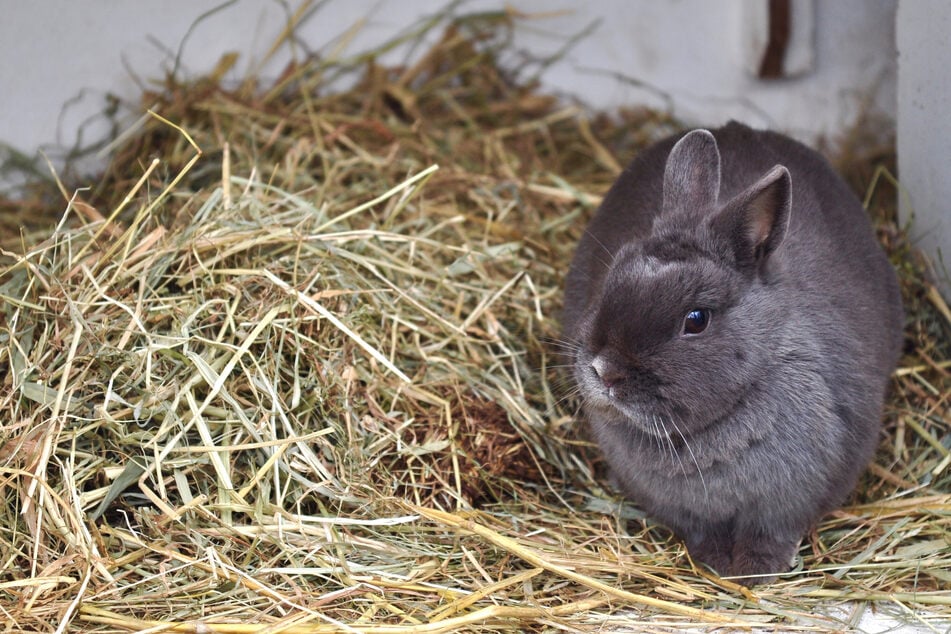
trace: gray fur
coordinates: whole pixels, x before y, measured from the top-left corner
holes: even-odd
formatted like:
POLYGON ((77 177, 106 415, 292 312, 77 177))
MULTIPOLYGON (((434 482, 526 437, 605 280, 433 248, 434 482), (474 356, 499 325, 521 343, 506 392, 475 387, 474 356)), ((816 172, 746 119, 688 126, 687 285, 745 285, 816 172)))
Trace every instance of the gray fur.
POLYGON ((851 491, 877 446, 884 393, 900 352, 903 317, 896 276, 877 243, 865 211, 852 192, 817 153, 781 135, 731 123, 719 130, 694 132, 662 141, 641 153, 617 180, 580 241, 567 279, 563 320, 565 337, 574 350, 573 371, 589 426, 624 493, 684 539, 691 554, 725 575, 772 575, 786 571, 801 538, 822 515, 837 507, 851 491), (698 334, 683 334, 684 317, 695 308, 710 309, 708 326, 698 334))

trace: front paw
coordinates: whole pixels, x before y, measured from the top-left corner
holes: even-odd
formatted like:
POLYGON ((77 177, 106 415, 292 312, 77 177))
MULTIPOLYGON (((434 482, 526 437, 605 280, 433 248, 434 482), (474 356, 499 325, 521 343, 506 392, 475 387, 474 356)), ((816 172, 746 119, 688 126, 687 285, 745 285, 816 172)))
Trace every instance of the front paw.
POLYGON ((738 539, 734 546, 732 558, 727 575, 732 576, 749 577, 741 580, 748 585, 773 583, 777 579, 777 575, 787 572, 791 569, 799 541, 768 539, 760 539, 754 540, 738 539))
POLYGON ((798 546, 798 540, 769 538, 761 536, 753 537, 713 531, 703 535, 703 539, 695 539, 687 543, 689 553, 694 561, 707 565, 719 575, 725 577, 745 577, 738 580, 745 585, 766 584, 774 582, 779 574, 786 572, 791 568, 793 558, 798 546))
POLYGON ((696 563, 702 564, 713 570, 717 575, 722 576, 728 575, 732 565, 732 554, 730 545, 713 541, 694 544, 688 544, 688 551, 692 559, 696 563))

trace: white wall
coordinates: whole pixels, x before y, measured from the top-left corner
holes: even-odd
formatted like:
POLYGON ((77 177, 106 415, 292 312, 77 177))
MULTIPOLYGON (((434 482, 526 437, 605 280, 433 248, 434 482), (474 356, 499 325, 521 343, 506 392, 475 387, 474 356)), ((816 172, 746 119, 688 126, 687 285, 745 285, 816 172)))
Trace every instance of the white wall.
MULTIPOLYGON (((690 123, 717 124, 732 117, 789 131, 809 141, 822 134, 834 135, 851 125, 862 108, 883 117, 888 128, 895 112, 895 61, 893 34, 895 0, 824 0, 815 3, 815 69, 800 79, 762 82, 747 72, 751 3, 764 0, 637 0, 508 0, 509 5, 529 16, 520 22, 516 44, 539 54, 562 48, 567 37, 596 22, 594 29, 543 77, 549 89, 573 94, 596 109, 647 103, 658 107, 672 101, 676 114, 690 123)), ((222 5, 221 0, 152 0, 145 2, 110 0, 7 2, 0 23, 0 140, 31 156, 41 146, 56 155, 55 146, 74 146, 80 133, 85 144, 109 130, 103 117, 107 94, 118 95, 127 105, 138 109, 141 86, 173 66, 175 54, 181 46, 183 66, 192 77, 210 70, 225 51, 237 51, 243 57, 231 77, 240 78, 263 56, 285 24, 288 9, 278 1, 237 0, 199 21, 200 15, 222 5)), ((425 14, 438 10, 444 3, 424 0, 329 0, 302 25, 299 39, 313 49, 331 50, 332 40, 362 19, 366 22, 347 47, 350 52, 372 49, 425 14)), ((459 12, 505 7, 504 0, 471 0, 459 12)), ((273 77, 288 56, 286 51, 262 72, 273 77)))
POLYGON ((944 0, 900 0, 897 16, 897 40, 900 64, 898 114, 898 154, 900 178, 905 195, 900 197, 901 209, 906 220, 913 218, 912 236, 925 251, 931 254, 935 264, 935 276, 946 298, 951 299, 951 178, 951 52, 951 3, 944 0))
MULTIPOLYGON (((897 108, 896 90, 901 93, 899 148, 901 176, 916 216, 913 232, 932 253, 951 254, 951 230, 947 200, 951 200, 951 125, 949 95, 951 88, 951 2, 940 0, 794 0, 794 25, 807 28, 806 57, 812 56, 811 70, 796 79, 761 81, 752 74, 750 41, 763 27, 755 22, 763 0, 468 0, 456 12, 498 10, 508 5, 523 15, 516 30, 516 46, 541 56, 561 49, 569 37, 592 27, 542 78, 545 87, 600 109, 642 105, 669 108, 687 124, 717 125, 731 118, 788 132, 809 143, 822 136, 835 140, 861 116, 876 123, 886 136, 894 131, 897 108), (896 78, 896 7, 902 71, 900 86, 896 78)), ((242 55, 230 78, 275 77, 292 54, 286 49, 262 69, 258 65, 300 2, 272 0, 150 0, 146 2, 115 0, 0 0, 0 162, 5 158, 3 143, 33 158, 41 148, 59 164, 64 148, 87 144, 108 134, 110 122, 103 114, 110 94, 120 97, 118 128, 127 127, 141 109, 142 88, 172 68, 179 50, 184 76, 195 77, 209 71, 226 51, 242 55)), ((349 54, 372 49, 446 4, 430 0, 327 0, 300 26, 298 40, 308 49, 349 54), (359 23, 342 52, 337 50, 342 35, 359 23)), ((403 61, 406 49, 385 56, 386 63, 403 61)), ((13 181, 0 174, 0 187, 13 181)))

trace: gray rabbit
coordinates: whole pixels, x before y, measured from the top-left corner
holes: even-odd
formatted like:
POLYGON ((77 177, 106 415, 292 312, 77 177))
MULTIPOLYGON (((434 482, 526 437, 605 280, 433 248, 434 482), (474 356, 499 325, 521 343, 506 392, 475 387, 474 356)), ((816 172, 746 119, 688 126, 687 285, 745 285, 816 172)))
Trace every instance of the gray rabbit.
POLYGON ((714 131, 699 130, 665 140, 640 153, 613 185, 577 247, 566 285, 563 328, 586 418, 621 490, 684 540, 691 555, 724 575, 762 575, 751 582, 767 582, 788 569, 801 538, 822 515, 837 507, 851 491, 877 446, 883 398, 901 349, 903 316, 896 275, 878 244, 861 203, 817 153, 790 138, 732 123, 714 131))

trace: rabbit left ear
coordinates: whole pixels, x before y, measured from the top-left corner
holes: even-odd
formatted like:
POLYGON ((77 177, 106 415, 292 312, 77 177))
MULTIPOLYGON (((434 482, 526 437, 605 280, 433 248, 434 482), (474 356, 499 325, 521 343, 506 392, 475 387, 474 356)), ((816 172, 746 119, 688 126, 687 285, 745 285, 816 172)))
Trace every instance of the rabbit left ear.
POLYGON ((718 199, 721 175, 720 168, 720 155, 715 138, 709 131, 701 129, 692 131, 683 137, 675 144, 668 157, 664 174, 662 211, 666 213, 671 212, 690 212, 714 206, 718 199))
POLYGON ((738 263, 761 263, 781 244, 788 226, 791 208, 791 177, 786 167, 778 164, 757 182, 734 198, 710 219, 710 226, 721 239, 725 239, 732 250, 738 263))

